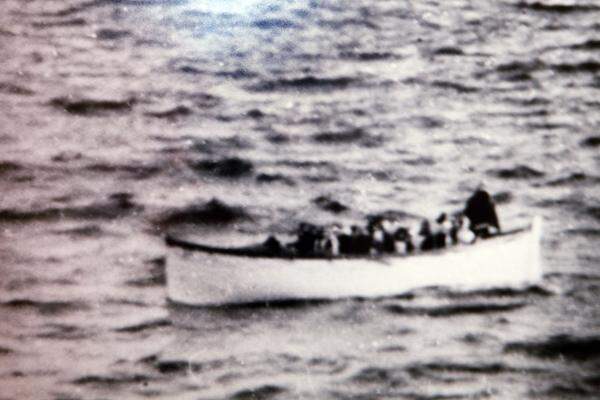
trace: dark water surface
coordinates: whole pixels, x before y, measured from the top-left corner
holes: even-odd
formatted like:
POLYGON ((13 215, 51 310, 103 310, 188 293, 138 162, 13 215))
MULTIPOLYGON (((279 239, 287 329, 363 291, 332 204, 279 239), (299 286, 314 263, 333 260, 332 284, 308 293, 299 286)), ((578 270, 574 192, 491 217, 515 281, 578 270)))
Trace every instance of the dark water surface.
POLYGON ((330 1, 324 6, 315 1, 87 0, 3 0, 0 15, 0 332, 0 399, 292 399, 523 399, 595 399, 600 391, 600 167, 600 4, 596 1, 330 1), (435 218, 437 211, 458 209, 470 191, 482 179, 498 200, 500 216, 505 228, 526 224, 535 213, 546 217, 543 252, 546 274, 542 286, 525 292, 495 291, 462 294, 428 288, 403 298, 368 301, 351 300, 280 307, 197 309, 168 305, 164 285, 164 264, 170 253, 161 240, 166 230, 213 240, 239 241, 253 234, 286 233, 301 220, 357 222, 370 213, 392 209, 435 218))

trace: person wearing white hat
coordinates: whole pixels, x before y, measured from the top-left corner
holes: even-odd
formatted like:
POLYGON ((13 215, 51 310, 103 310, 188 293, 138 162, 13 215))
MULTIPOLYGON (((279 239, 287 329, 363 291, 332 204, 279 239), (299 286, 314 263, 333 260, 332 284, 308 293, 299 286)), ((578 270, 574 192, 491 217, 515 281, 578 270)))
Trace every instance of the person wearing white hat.
POLYGON ((475 242, 476 238, 475 233, 469 228, 470 222, 468 217, 462 216, 458 216, 458 229, 456 234, 458 243, 463 244, 471 244, 475 242))

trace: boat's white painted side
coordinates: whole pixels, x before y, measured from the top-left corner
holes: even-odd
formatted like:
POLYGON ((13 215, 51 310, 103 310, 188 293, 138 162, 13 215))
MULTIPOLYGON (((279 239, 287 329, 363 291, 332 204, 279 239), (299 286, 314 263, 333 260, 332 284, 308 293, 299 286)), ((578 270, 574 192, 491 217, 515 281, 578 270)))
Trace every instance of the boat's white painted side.
POLYGON ((542 275, 540 259, 541 218, 536 217, 530 230, 508 236, 481 241, 471 246, 458 246, 446 250, 405 257, 397 256, 357 259, 295 259, 253 258, 215 254, 177 249, 178 254, 167 260, 167 287, 169 299, 174 302, 192 305, 210 305, 293 299, 329 299, 349 297, 380 297, 401 294, 417 288, 431 286, 446 286, 458 290, 470 290, 500 287, 520 287, 538 282, 542 275))

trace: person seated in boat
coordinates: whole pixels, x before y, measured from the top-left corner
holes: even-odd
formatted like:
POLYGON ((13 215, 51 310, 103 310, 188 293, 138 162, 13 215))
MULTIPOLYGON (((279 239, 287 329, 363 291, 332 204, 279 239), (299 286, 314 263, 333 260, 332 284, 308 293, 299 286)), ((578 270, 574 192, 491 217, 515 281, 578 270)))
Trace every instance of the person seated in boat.
POLYGON ((274 236, 270 235, 265 241, 263 244, 264 249, 270 254, 273 255, 278 255, 282 253, 283 252, 283 248, 280 241, 274 236))
POLYGON ((410 232, 407 228, 403 227, 398 227, 395 231, 394 236, 396 253, 401 254, 411 254, 414 250, 414 246, 410 232))
POLYGON ((315 225, 303 222, 299 226, 297 233, 298 238, 296 242, 292 243, 292 247, 297 255, 302 256, 314 256, 317 246, 317 242, 319 239, 319 228, 315 225))
POLYGON ((397 229, 397 222, 388 219, 384 219, 381 223, 381 227, 383 231, 383 251, 386 253, 396 253, 396 243, 394 235, 397 229))
POLYGON ((351 228, 347 226, 342 226, 337 236, 338 241, 339 245, 339 254, 353 254, 353 240, 351 228))
POLYGON ((372 245, 371 250, 372 254, 393 253, 395 252, 395 242, 392 232, 391 234, 392 224, 390 220, 383 218, 377 218, 377 219, 369 221, 368 228, 371 237, 372 245))
POLYGON ((364 229, 357 225, 353 225, 351 228, 352 233, 351 236, 352 241, 351 252, 350 254, 361 255, 366 255, 370 254, 371 249, 372 245, 372 237, 364 229))
POLYGON ((446 247, 446 241, 448 230, 446 224, 447 217, 446 213, 442 213, 436 218, 434 226, 432 230, 433 244, 433 248, 438 249, 446 247))
POLYGON ((462 222, 462 213, 459 212, 452 215, 450 219, 450 228, 448 234, 448 238, 447 243, 450 243, 452 245, 456 245, 459 243, 458 236, 458 232, 461 226, 462 222))
POLYGON ((434 240, 436 248, 441 248, 449 246, 456 244, 456 234, 458 227, 456 221, 455 223, 456 218, 449 218, 447 214, 444 212, 442 212, 435 221, 436 223, 434 231, 434 240))
POLYGON ((371 247, 370 251, 371 255, 383 253, 383 231, 380 227, 378 223, 373 224, 369 224, 367 229, 370 235, 371 239, 371 247))
POLYGON ((469 219, 470 223, 469 227, 475 234, 478 237, 486 238, 500 232, 500 226, 494 203, 490 195, 485 189, 484 185, 480 184, 475 191, 467 201, 463 214, 469 219))
POLYGON ((408 230, 408 237, 409 237, 414 248, 414 250, 418 251, 421 249, 421 245, 423 241, 423 237, 420 234, 421 229, 422 221, 420 222, 411 224, 411 225, 408 230))
POLYGON ((456 235, 457 239, 457 243, 462 244, 471 244, 475 242, 476 236, 474 232, 469 228, 470 224, 468 217, 460 215, 457 218, 458 227, 456 235))
POLYGON ((371 238, 371 243, 372 243, 370 252, 372 255, 384 253, 384 238, 385 234, 379 222, 378 222, 370 226, 368 230, 370 234, 371 238))
POLYGON ((319 253, 326 255, 324 256, 333 257, 340 255, 340 248, 339 237, 341 230, 341 226, 337 224, 333 224, 325 229, 323 237, 319 242, 319 253))
POLYGON ((421 223, 418 233, 420 237, 420 242, 419 247, 421 251, 427 251, 435 249, 435 238, 428 220, 424 219, 421 223))

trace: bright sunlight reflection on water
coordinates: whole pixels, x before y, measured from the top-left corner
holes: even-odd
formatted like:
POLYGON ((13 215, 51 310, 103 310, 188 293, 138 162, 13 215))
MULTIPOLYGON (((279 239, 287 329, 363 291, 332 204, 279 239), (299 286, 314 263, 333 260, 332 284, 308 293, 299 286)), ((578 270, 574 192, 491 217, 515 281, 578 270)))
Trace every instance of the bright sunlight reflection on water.
POLYGON ((198 11, 207 13, 246 14, 257 14, 262 10, 276 8, 278 2, 276 2, 265 0, 193 0, 190 4, 191 8, 198 11))
POLYGON ((248 52, 253 53, 257 46, 263 49, 293 25, 290 16, 299 4, 304 4, 305 0, 298 1, 292 0, 191 0, 181 6, 186 11, 177 17, 169 14, 165 17, 165 9, 161 9, 160 14, 155 14, 170 40, 185 48, 192 53, 199 51, 205 54, 223 53, 228 54, 240 54, 248 52))

